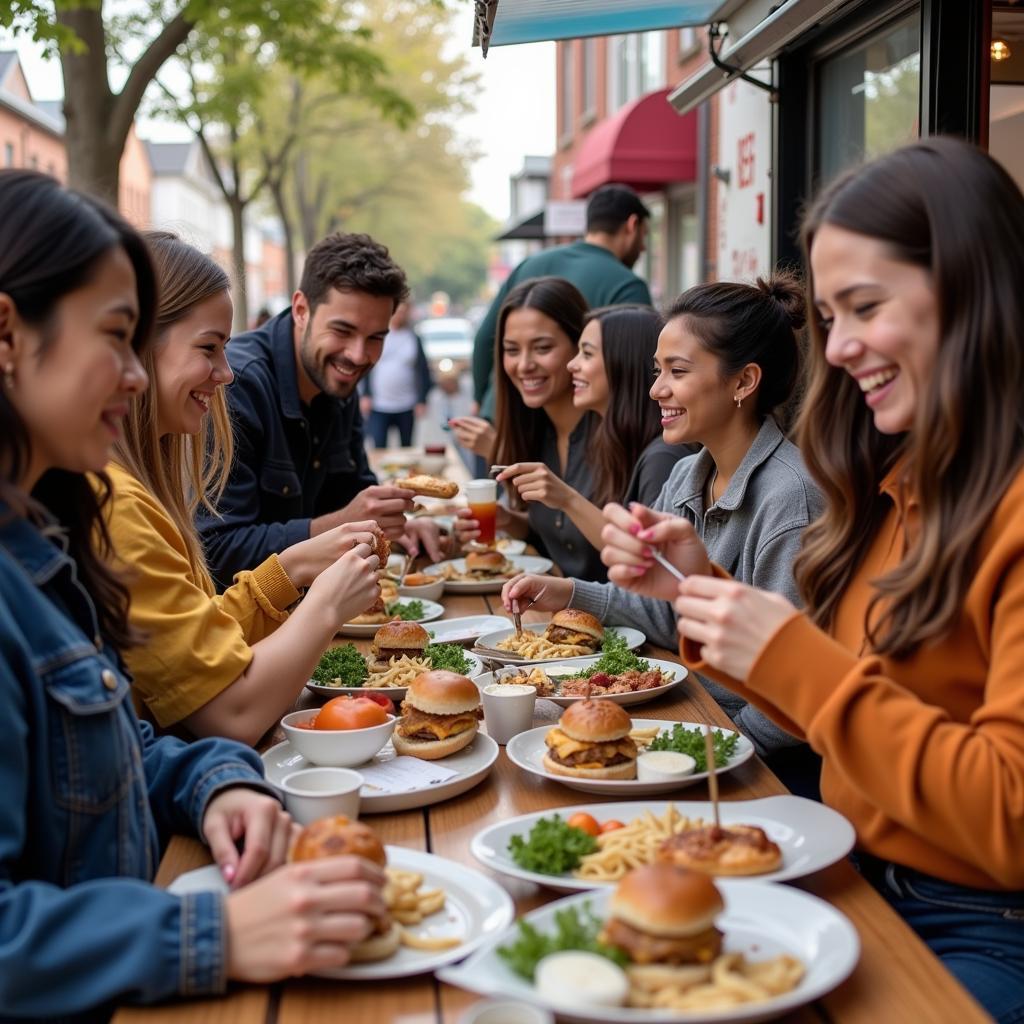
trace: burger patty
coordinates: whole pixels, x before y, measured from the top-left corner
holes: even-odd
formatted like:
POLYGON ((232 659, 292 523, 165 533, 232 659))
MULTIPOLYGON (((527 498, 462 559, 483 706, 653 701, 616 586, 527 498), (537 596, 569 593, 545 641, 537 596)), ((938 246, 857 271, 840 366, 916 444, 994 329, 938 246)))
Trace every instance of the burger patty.
POLYGON ((384 662, 392 658, 399 658, 403 656, 407 656, 411 658, 417 658, 422 656, 424 648, 411 647, 398 649, 390 648, 381 648, 376 652, 376 656, 384 662))
POLYGON ((713 859, 719 857, 725 848, 732 846, 743 846, 752 848, 756 852, 766 853, 778 850, 778 846, 768 838, 763 829, 755 826, 738 826, 726 829, 712 825, 675 834, 664 841, 661 848, 669 852, 679 850, 696 859, 713 859))
POLYGON ((692 936, 665 938, 644 933, 615 917, 606 922, 600 940, 623 950, 634 964, 658 963, 676 965, 697 963, 706 964, 715 959, 721 952, 722 934, 718 929, 711 927, 692 936))
POLYGON ((549 626, 545 632, 545 638, 552 643, 586 646, 596 651, 601 641, 593 636, 562 627, 556 626, 549 626))
POLYGON ((424 712, 404 701, 401 705, 402 717, 397 727, 400 734, 406 738, 432 741, 439 740, 466 731, 476 725, 482 715, 481 709, 449 715, 433 714, 424 712))
POLYGON ((637 753, 634 741, 628 737, 618 740, 584 746, 569 753, 559 753, 559 745, 557 741, 548 745, 548 755, 554 761, 567 767, 574 767, 584 763, 597 762, 608 766, 625 763, 636 759, 637 753))

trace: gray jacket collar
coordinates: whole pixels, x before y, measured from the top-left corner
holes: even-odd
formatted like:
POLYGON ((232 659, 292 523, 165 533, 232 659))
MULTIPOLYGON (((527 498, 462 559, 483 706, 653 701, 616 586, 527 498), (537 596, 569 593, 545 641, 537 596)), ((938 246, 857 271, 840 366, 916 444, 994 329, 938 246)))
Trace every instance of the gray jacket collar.
MULTIPOLYGON (((765 419, 753 443, 745 455, 725 492, 712 507, 726 511, 734 511, 742 505, 750 478, 763 463, 768 460, 785 438, 773 417, 769 415, 765 419)), ((693 469, 688 475, 686 485, 673 502, 677 510, 687 506, 696 515, 703 516, 705 512, 704 498, 707 482, 714 469, 714 461, 705 447, 695 457, 693 469)))

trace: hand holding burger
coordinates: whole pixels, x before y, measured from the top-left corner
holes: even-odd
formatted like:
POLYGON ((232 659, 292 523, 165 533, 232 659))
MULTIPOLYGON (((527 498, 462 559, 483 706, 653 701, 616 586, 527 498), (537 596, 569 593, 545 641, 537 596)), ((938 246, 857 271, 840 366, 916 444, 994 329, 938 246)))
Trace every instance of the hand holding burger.
MULTIPOLYGON (((225 899, 226 975, 233 980, 264 984, 285 978, 342 966, 350 961, 353 948, 376 938, 387 912, 383 892, 385 878, 376 849, 353 836, 352 849, 338 849, 321 834, 321 850, 342 855, 326 855, 308 863, 288 863, 262 878, 230 893, 225 899)), ((342 835, 350 824, 344 817, 329 827, 342 835)))

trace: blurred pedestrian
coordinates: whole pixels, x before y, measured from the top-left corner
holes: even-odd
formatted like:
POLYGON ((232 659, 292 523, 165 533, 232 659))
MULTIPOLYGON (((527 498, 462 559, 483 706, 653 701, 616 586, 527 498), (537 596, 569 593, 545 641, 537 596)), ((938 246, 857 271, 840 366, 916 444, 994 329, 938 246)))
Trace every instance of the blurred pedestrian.
POLYGON ((399 433, 399 444, 404 447, 412 445, 414 422, 425 414, 427 397, 433 385, 431 373, 422 342, 410 325, 410 304, 407 300, 400 303, 391 319, 380 360, 362 383, 361 411, 369 434, 378 449, 387 448, 390 429, 395 426, 399 433))

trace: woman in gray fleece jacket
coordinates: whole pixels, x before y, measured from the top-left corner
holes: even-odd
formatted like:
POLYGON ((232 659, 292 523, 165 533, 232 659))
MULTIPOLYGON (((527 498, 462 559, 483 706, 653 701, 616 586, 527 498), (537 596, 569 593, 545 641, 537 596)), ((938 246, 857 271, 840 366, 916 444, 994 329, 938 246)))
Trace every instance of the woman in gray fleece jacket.
MULTIPOLYGON (((502 597, 507 607, 534 596, 542 586, 548 587, 535 608, 549 611, 569 606, 586 610, 608 623, 630 625, 643 630, 654 644, 677 647, 676 618, 671 602, 676 594, 676 579, 651 560, 624 553, 615 543, 622 529, 634 537, 663 520, 683 517, 694 527, 681 552, 664 545, 661 553, 684 564, 695 557, 715 562, 739 580, 799 602, 792 571, 803 528, 821 512, 822 501, 795 446, 783 434, 772 413, 790 399, 798 376, 799 352, 797 333, 804 324, 804 304, 798 280, 784 273, 753 285, 730 283, 705 284, 686 291, 671 308, 657 346, 657 376, 650 395, 661 406, 663 439, 670 444, 701 442, 703 450, 678 462, 652 507, 607 505, 603 560, 609 566, 611 583, 522 576, 507 583, 502 597)), ((792 788, 814 793, 817 775, 810 751, 753 707, 710 679, 697 678, 792 788)))

